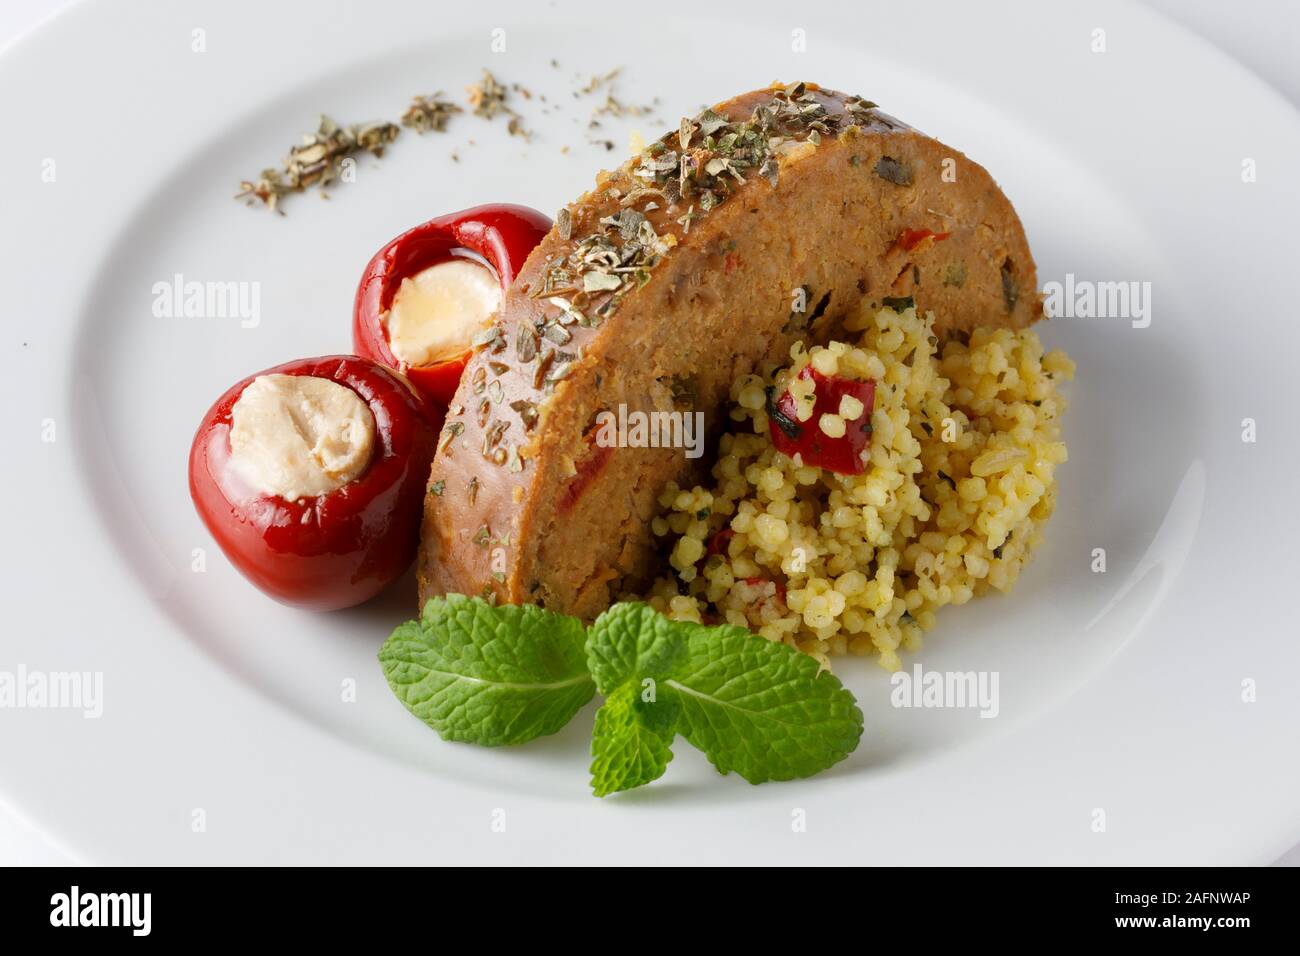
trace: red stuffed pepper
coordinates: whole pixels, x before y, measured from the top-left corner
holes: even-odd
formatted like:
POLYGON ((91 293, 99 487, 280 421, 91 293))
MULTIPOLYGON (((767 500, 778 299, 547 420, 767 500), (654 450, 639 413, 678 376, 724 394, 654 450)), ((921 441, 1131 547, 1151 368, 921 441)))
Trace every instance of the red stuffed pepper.
POLYGON ((501 301, 502 291, 511 283, 531 251, 552 226, 551 220, 538 211, 519 205, 485 205, 439 217, 407 231, 384 246, 369 262, 356 294, 353 325, 354 348, 358 354, 402 372, 437 405, 445 408, 455 391, 477 333, 483 329, 501 301))
POLYGON ((189 461, 190 491, 199 515, 228 558, 256 586, 283 603, 320 611, 357 605, 373 596, 406 571, 416 551, 426 482, 442 417, 401 376, 371 361, 351 356, 330 356, 287 363, 246 378, 224 393, 206 414, 194 438, 189 461))

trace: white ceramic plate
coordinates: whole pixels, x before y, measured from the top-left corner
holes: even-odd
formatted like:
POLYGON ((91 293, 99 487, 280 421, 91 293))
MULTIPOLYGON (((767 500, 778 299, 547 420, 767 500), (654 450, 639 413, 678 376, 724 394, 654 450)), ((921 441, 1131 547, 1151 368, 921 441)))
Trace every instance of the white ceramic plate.
POLYGON ((1288 496, 1300 463, 1290 397, 1299 336, 1292 313, 1300 120, 1276 95, 1213 49, 1141 8, 1125 6, 853 4, 821 13, 784 3, 696 13, 658 7, 611 15, 588 4, 99 2, 79 4, 0 57, 0 265, 5 299, 3 633, 0 670, 102 672, 103 717, 35 707, 0 711, 0 788, 7 803, 82 859, 135 862, 832 862, 1265 863, 1300 839, 1300 675, 1294 619, 1297 509, 1288 496), (999 673, 1000 714, 891 708, 888 674, 861 660, 839 666, 867 715, 868 731, 853 757, 814 781, 757 787, 717 775, 683 742, 664 780, 622 798, 595 801, 585 788, 590 709, 558 736, 505 753, 443 743, 389 695, 373 654, 390 628, 414 610, 411 584, 360 610, 321 616, 280 608, 246 585, 207 538, 188 501, 184 464, 193 427, 214 396, 244 374, 293 357, 348 350, 350 300, 362 265, 384 240, 431 215, 487 201, 518 201, 553 211, 622 157, 632 126, 650 138, 685 112, 776 78, 803 78, 861 94, 981 161, 1018 205, 1038 259, 1041 279, 1151 282, 1152 323, 1057 318, 1040 334, 1078 360, 1058 512, 1041 555, 1012 594, 949 610, 913 664, 999 673), (475 117, 458 116, 445 136, 404 135, 382 163, 369 162, 328 201, 293 196, 282 219, 231 201, 235 182, 274 162, 322 110, 343 121, 398 116, 414 92, 459 91, 485 66, 561 108, 527 104, 530 145, 475 117), (260 282, 261 320, 155 318, 152 285, 180 273, 191 280, 260 282), (624 101, 661 100, 655 116, 606 123, 615 154, 587 142, 591 99, 574 99, 575 79, 618 66, 624 101), (1093 549, 1106 549, 1107 572, 1091 571, 1093 549), (1242 442, 1244 418, 1257 421, 1258 441, 1242 442), (206 549, 206 572, 194 572, 194 549, 206 549))

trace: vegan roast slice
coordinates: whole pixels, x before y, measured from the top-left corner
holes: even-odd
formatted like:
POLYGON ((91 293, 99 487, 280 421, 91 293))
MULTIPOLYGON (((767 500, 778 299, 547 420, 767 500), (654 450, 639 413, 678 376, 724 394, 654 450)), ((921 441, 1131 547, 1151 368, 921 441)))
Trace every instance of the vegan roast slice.
POLYGON ((692 481, 708 458, 692 461, 681 448, 605 447, 594 440, 599 412, 703 411, 710 441, 724 423, 730 384, 763 361, 783 361, 795 339, 826 340, 849 309, 861 301, 912 296, 920 310, 935 310, 939 335, 983 325, 1023 328, 1042 316, 1034 263, 1015 209, 986 171, 963 154, 889 117, 863 99, 803 83, 748 92, 704 112, 652 144, 563 210, 505 295, 494 325, 481 337, 448 413, 426 498, 419 569, 420 600, 453 591, 507 603, 532 602, 590 619, 624 591, 654 578, 656 543, 650 527, 658 495, 668 480, 692 481))

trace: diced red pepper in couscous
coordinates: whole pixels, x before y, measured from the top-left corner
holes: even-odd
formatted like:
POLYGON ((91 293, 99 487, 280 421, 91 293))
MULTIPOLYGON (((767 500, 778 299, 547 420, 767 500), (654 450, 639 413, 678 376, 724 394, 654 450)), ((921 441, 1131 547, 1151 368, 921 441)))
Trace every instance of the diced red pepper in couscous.
POLYGON ((871 441, 871 414, 874 406, 875 384, 872 380, 860 381, 836 375, 826 377, 808 364, 799 372, 798 378, 813 381, 814 401, 811 417, 798 415, 798 399, 787 389, 769 407, 769 430, 774 448, 792 458, 798 453, 804 465, 823 468, 841 474, 861 474, 865 468, 864 450, 871 441))
POLYGON ((702 570, 709 557, 716 555, 726 556, 730 541, 735 537, 735 532, 728 527, 724 527, 712 536, 707 543, 704 555, 700 557, 695 566, 697 570, 702 570))
POLYGON ((753 587, 759 587, 771 583, 775 585, 775 592, 773 597, 783 605, 785 604, 787 592, 785 584, 779 580, 772 581, 772 579, 761 577, 748 577, 743 579, 745 583, 753 587))
POLYGON ((728 527, 720 530, 710 538, 706 551, 705 558, 717 554, 726 555, 729 543, 736 534, 733 530, 728 527))

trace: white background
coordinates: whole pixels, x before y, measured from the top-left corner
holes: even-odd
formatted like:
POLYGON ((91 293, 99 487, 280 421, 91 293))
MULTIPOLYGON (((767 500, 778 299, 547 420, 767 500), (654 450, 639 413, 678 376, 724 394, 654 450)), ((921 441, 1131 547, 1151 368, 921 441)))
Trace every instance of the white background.
MULTIPOLYGON (((1294 106, 1300 107, 1300 58, 1295 57, 1294 38, 1300 35, 1300 5, 1292 0, 1143 0, 1148 4, 1209 40, 1277 88, 1294 106)), ((0 865, 55 865, 76 862, 72 858, 0 806, 0 865)), ((0 50, 45 19, 73 5, 69 0, 5 0, 0 7, 0 50)), ((1300 846, 1294 847, 1278 861, 1279 865, 1300 866, 1300 846)))

